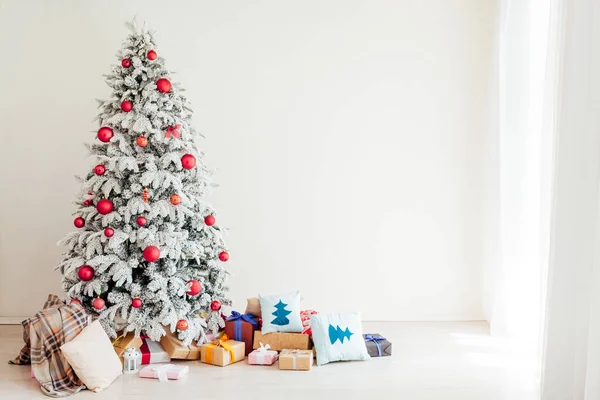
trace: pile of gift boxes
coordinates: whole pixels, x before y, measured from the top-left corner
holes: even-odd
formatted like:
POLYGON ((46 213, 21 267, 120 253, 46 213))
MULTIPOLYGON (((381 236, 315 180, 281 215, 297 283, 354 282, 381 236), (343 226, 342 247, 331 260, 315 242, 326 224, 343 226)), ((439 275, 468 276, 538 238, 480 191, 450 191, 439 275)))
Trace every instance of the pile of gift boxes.
MULTIPOLYGON (((136 338, 133 333, 118 338, 112 344, 122 362, 126 362, 125 352, 133 348, 138 349, 141 354, 141 364, 148 366, 138 371, 141 377, 165 379, 178 379, 187 374, 189 367, 183 364, 175 365, 171 364, 160 366, 155 364, 168 363, 172 360, 198 360, 203 363, 223 367, 246 360, 249 365, 273 365, 278 361, 279 370, 311 370, 316 353, 311 336, 310 316, 317 313, 313 310, 305 310, 300 312, 302 323, 302 332, 273 332, 264 334, 261 332, 262 322, 259 311, 253 305, 259 299, 250 299, 245 313, 233 312, 225 320, 225 328, 217 334, 208 334, 209 342, 203 344, 193 343, 185 347, 173 332, 167 331, 167 335, 162 337, 160 343, 151 341, 144 336, 136 338)), ((391 356, 391 343, 380 334, 364 334, 363 338, 369 357, 391 356)))

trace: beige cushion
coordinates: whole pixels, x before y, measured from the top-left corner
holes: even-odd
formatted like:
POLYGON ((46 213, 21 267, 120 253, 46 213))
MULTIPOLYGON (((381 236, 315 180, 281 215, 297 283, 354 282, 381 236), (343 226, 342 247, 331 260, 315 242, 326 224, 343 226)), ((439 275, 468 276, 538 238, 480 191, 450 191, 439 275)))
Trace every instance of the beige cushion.
POLYGON ((245 313, 249 313, 257 317, 261 318, 261 311, 260 302, 258 298, 248 298, 247 301, 247 305, 245 313))
POLYGON ((60 347, 61 351, 77 375, 90 391, 98 392, 106 388, 122 373, 120 360, 113 348, 110 340, 98 320, 84 328, 76 338, 60 347))

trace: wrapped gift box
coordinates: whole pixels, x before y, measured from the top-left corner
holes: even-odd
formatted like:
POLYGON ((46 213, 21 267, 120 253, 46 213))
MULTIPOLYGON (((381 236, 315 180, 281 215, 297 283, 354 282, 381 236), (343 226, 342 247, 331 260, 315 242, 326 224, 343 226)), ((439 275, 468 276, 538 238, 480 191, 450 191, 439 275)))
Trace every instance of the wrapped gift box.
POLYGON ((300 312, 300 313, 303 326, 303 330, 302 333, 305 334, 309 335, 310 338, 312 338, 312 331, 310 321, 310 316, 316 314, 317 314, 317 312, 313 310, 304 310, 300 312))
POLYGON ((279 356, 279 370, 310 370, 312 366, 313 362, 313 351, 311 350, 283 349, 279 356))
POLYGON ((269 350, 270 346, 268 344, 264 346, 261 342, 261 347, 251 352, 248 356, 248 364, 255 365, 270 365, 274 364, 278 357, 277 351, 273 350, 269 350))
POLYGON ((138 348, 142 354, 142 364, 150 364, 170 362, 170 356, 159 342, 155 342, 144 336, 142 338, 142 345, 138 348))
POLYGON ((312 343, 308 334, 294 333, 275 332, 264 335, 258 330, 254 334, 254 339, 253 348, 256 349, 260 348, 260 344, 262 343, 266 345, 268 344, 272 350, 280 351, 286 348, 291 349, 311 350, 312 346, 312 343))
POLYGON ((241 314, 238 312, 233 311, 231 316, 226 319, 224 332, 232 340, 243 342, 245 343, 245 355, 247 355, 253 350, 253 344, 254 332, 259 326, 257 319, 250 314, 241 314))
POLYGON ((371 334, 365 334, 363 335, 368 352, 371 357, 391 356, 392 352, 392 343, 390 342, 384 337, 376 333, 371 334))
POLYGON ((143 342, 142 338, 138 337, 136 338, 133 332, 129 332, 128 334, 119 336, 116 340, 113 341, 113 347, 115 351, 119 357, 122 365, 124 362, 122 355, 127 348, 133 347, 138 349, 142 346, 143 342))
POLYGON ((245 343, 228 339, 227 335, 223 335, 223 337, 215 342, 204 344, 200 346, 200 361, 204 363, 220 366, 226 366, 245 359, 245 343))
POLYGON ((139 376, 142 378, 147 378, 158 379, 162 382, 169 380, 178 380, 189 374, 189 368, 186 364, 185 366, 169 364, 165 364, 163 365, 149 365, 143 368, 139 372, 139 376))
POLYGON ((173 359, 179 359, 196 360, 200 358, 200 347, 193 343, 188 346, 184 346, 182 342, 175 335, 167 329, 167 334, 161 338, 160 343, 172 360, 173 359))

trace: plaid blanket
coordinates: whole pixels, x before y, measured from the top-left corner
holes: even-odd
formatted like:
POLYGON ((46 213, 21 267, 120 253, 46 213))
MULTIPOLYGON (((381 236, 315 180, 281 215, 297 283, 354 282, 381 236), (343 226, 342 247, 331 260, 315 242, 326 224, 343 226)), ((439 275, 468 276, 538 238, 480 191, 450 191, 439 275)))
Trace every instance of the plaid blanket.
POLYGON ((76 393, 86 388, 79 379, 60 351, 61 345, 72 340, 92 321, 81 305, 75 303, 71 305, 65 305, 56 295, 49 295, 43 309, 34 316, 22 322, 23 328, 23 337, 25 344, 18 357, 10 361, 11 364, 31 364, 34 375, 40 384, 42 393, 51 397, 65 397, 76 393))

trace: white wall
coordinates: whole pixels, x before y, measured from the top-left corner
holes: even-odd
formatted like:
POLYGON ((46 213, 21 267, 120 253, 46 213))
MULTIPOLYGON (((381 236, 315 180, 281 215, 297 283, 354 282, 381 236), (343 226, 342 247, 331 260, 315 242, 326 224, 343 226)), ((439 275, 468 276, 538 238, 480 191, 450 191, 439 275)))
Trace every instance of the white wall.
POLYGON ((135 15, 159 30, 160 50, 187 89, 196 111, 196 125, 208 138, 202 142, 209 165, 218 168, 217 181, 222 185, 211 197, 220 222, 230 227, 231 295, 240 309, 246 296, 299 288, 304 294, 306 306, 322 310, 361 310, 367 320, 465 320, 482 318, 481 294, 482 140, 488 96, 493 22, 496 8, 493 0, 453 0, 205 1, 12 1, 0 3, 0 136, 0 316, 20 316, 35 313, 48 293, 60 291, 60 276, 53 269, 61 253, 54 243, 72 228, 73 196, 79 186, 72 175, 85 172, 95 164, 86 156, 81 142, 94 140, 95 99, 110 94, 100 75, 107 72, 126 33, 123 22, 135 15))

